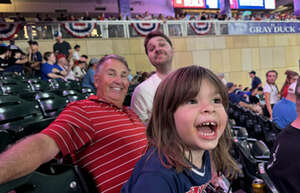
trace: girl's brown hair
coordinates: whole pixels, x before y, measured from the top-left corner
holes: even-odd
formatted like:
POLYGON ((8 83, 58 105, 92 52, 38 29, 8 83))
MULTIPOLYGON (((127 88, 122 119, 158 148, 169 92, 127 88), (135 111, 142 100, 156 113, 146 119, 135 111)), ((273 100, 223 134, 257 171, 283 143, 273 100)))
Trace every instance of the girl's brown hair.
POLYGON ((298 73, 294 71, 290 70, 288 70, 284 73, 286 74, 286 79, 280 91, 281 97, 283 94, 283 93, 285 86, 290 84, 290 80, 295 76, 298 76, 298 73))
MULTIPOLYGON (((157 147, 160 158, 163 165, 168 168, 174 167, 179 172, 186 168, 190 168, 192 161, 191 151, 186 144, 182 141, 177 132, 174 119, 174 114, 178 107, 191 99, 195 98, 200 90, 202 80, 207 80, 215 86, 217 91, 221 96, 224 107, 227 111, 228 105, 228 95, 223 84, 216 75, 209 70, 202 67, 193 65, 188 67, 180 68, 166 77, 160 84, 156 92, 153 105, 152 114, 147 129, 147 137, 149 141, 149 147, 157 147), (166 164, 162 159, 163 155, 166 159, 166 164), (187 159, 184 152, 188 152, 188 157, 187 159)), ((228 126, 224 131, 223 135, 220 138, 217 147, 211 151, 212 160, 216 171, 218 174, 222 173, 227 175, 229 177, 235 176, 239 170, 235 162, 231 157, 229 153, 229 150, 231 146, 231 135, 228 126)))

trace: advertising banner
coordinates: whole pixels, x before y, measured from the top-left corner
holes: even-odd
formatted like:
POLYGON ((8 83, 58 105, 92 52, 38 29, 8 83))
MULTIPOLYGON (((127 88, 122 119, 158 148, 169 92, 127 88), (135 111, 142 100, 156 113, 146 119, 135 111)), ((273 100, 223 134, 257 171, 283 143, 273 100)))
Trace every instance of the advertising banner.
POLYGON ((228 23, 228 34, 233 35, 252 34, 269 34, 280 33, 278 34, 285 33, 300 33, 300 22, 254 22, 248 23, 244 22, 242 23, 228 23))

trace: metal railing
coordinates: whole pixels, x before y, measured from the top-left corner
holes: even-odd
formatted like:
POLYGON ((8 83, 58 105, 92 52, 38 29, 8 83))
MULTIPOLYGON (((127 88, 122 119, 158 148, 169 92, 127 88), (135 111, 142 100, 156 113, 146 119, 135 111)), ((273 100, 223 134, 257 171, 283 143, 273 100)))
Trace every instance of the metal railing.
MULTIPOLYGON (((205 21, 201 20, 170 20, 166 21, 154 20, 132 20, 128 21, 126 20, 114 21, 108 20, 110 21, 77 21, 73 23, 93 23, 95 27, 87 37, 90 38, 132 38, 141 36, 135 29, 132 24, 149 25, 155 24, 155 25, 159 24, 159 29, 168 36, 182 37, 199 35, 241 35, 253 34, 292 33, 300 33, 300 21, 292 21, 288 22, 284 21, 227 21, 209 20, 205 21), (210 28, 206 31, 201 28, 201 25, 210 28), (197 26, 203 31, 194 30, 197 26), (283 31, 290 26, 291 30, 283 31), (245 32, 245 28, 248 28, 249 33, 245 32)), ((28 22, 22 23, 22 27, 15 36, 15 40, 25 40, 32 39, 36 40, 47 39, 54 39, 54 31, 60 31, 63 38, 74 38, 63 26, 64 22, 28 22)))

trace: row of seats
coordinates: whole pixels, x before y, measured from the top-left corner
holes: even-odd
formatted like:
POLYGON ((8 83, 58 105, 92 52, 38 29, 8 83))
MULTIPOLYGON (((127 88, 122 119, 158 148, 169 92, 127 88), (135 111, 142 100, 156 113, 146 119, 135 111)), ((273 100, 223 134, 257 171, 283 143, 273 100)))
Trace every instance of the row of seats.
POLYGON ((277 136, 280 132, 281 131, 276 124, 271 121, 262 115, 257 114, 252 111, 235 104, 230 103, 228 111, 228 115, 230 119, 233 119, 238 126, 245 127, 249 135, 249 137, 264 141, 265 144, 270 148, 272 148, 272 146, 275 141, 277 136))
POLYGON ((257 179, 262 179, 265 185, 264 192, 277 193, 279 192, 267 173, 265 167, 270 158, 270 149, 275 141, 277 136, 280 131, 277 126, 263 116, 259 115, 239 106, 234 104, 230 104, 228 111, 230 121, 229 121, 233 138, 233 146, 231 152, 232 155, 235 159, 240 165, 242 170, 242 175, 235 182, 236 187, 243 187, 243 191, 244 190, 248 192, 253 192, 252 182, 257 179))
POLYGON ((49 125, 65 107, 70 102, 87 98, 91 94, 95 94, 91 88, 83 88, 80 86, 80 82, 74 81, 68 81, 68 82, 56 80, 50 80, 49 82, 36 78, 27 78, 23 76, 17 76, 11 73, 10 75, 0 76, 0 85, 2 93, 0 93, 0 152, 2 152, 7 146, 24 137, 40 131, 49 125))
MULTIPOLYGON (((25 137, 38 132, 47 127, 50 123, 54 121, 57 116, 69 102, 88 98, 89 94, 95 94, 93 90, 89 88, 82 88, 79 81, 64 81, 54 80, 44 81, 39 78, 27 77, 10 73, 2 73, 0 77, 0 153, 6 149, 9 145, 14 143, 18 140, 25 137)), ((57 164, 57 160, 52 161, 42 165, 40 168, 28 175, 0 186, 0 192, 6 193, 13 192, 22 192, 67 193, 84 193, 95 192, 95 186, 91 186, 87 183, 93 180, 88 180, 87 175, 76 165, 57 164)))

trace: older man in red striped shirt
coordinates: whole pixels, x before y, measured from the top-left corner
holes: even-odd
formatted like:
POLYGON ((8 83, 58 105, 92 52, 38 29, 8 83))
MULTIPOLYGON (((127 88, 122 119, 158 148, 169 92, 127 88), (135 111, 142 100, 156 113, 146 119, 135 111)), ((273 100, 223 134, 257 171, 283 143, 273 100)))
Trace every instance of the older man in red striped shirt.
POLYGON ((144 152, 147 145, 145 133, 145 127, 141 122, 136 114, 127 107, 122 105, 128 89, 129 83, 128 79, 129 71, 127 63, 122 57, 115 55, 109 55, 104 57, 100 60, 96 70, 95 79, 95 85, 97 89, 97 95, 92 95, 88 99, 70 103, 53 123, 47 128, 40 133, 26 138, 12 147, 7 151, 0 155, 0 184, 27 174, 33 171, 43 163, 52 159, 56 156, 62 156, 71 155, 73 162, 91 174, 96 184, 98 191, 102 193, 119 193, 122 186, 129 178, 136 163, 144 152))

